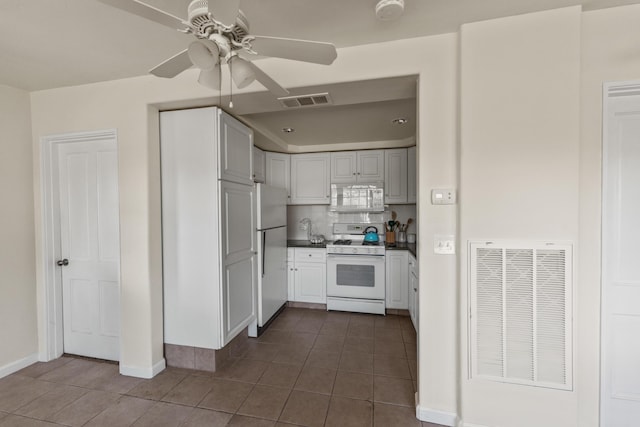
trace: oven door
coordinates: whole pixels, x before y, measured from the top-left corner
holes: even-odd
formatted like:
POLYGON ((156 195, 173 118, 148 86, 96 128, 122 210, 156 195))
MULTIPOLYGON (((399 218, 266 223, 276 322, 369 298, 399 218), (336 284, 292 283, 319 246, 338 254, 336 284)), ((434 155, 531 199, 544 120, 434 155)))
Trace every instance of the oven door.
POLYGON ((385 299, 385 256, 351 255, 329 255, 327 258, 327 296, 352 298, 371 299, 385 299))

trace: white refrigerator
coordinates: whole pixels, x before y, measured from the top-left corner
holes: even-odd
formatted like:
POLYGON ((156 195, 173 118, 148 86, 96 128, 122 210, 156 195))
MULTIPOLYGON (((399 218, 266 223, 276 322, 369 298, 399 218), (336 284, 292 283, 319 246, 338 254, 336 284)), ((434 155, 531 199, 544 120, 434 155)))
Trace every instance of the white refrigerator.
POLYGON ((264 327, 274 315, 286 303, 288 294, 287 275, 287 249, 286 212, 287 193, 285 189, 262 184, 256 184, 257 218, 258 276, 258 328, 264 327))

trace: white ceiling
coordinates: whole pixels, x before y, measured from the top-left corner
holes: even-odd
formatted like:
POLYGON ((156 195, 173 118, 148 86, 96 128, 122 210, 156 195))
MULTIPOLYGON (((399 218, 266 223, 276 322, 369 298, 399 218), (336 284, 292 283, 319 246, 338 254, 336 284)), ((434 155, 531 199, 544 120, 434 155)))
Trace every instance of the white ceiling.
MULTIPOLYGON (((145 75, 148 70, 186 47, 191 38, 175 31, 93 0, 0 0, 0 84, 31 91, 145 75)), ((405 14, 394 22, 381 22, 375 18, 374 7, 378 0, 241 0, 241 7, 250 22, 252 34, 297 38, 330 42, 342 47, 457 31, 462 23, 580 4, 587 10, 635 3, 639 0, 405 0, 405 14)), ((279 143, 309 146, 327 141, 335 143, 344 138, 364 142, 373 133, 379 137, 400 140, 406 138, 407 126, 393 134, 381 129, 372 129, 368 116, 382 122, 384 114, 390 120, 399 115, 415 115, 414 102, 404 94, 394 98, 382 96, 378 99, 351 99, 356 106, 349 108, 341 101, 337 107, 317 107, 303 111, 275 113, 272 106, 261 111, 246 111, 247 119, 265 127, 264 134, 277 134, 282 126, 296 127, 296 132, 281 138, 279 143), (342 130, 335 138, 326 132, 328 119, 332 128, 342 130), (371 130, 359 134, 347 128, 350 122, 355 128, 371 130), (316 133, 319 129, 325 129, 326 138, 316 133), (317 142, 311 135, 319 135, 317 142), (405 101, 384 102, 393 99, 405 101)), ((189 0, 146 0, 150 4, 175 15, 184 17, 189 0)), ((383 82, 390 87, 398 84, 397 92, 402 93, 407 83, 399 79, 392 82, 383 82)), ((336 88, 308 88, 309 93, 330 91, 333 97, 337 96, 336 88)), ((304 93, 307 87, 294 93, 304 93)))

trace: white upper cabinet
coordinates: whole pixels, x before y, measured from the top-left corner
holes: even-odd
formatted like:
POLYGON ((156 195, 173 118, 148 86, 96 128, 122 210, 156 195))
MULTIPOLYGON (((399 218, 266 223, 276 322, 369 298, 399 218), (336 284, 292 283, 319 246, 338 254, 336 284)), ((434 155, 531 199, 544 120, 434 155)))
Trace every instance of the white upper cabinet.
POLYGON ((277 187, 286 189, 289 203, 290 203, 291 192, 290 179, 291 175, 290 166, 290 155, 286 154, 271 152, 266 152, 265 160, 266 166, 265 170, 266 174, 266 184, 277 187))
POLYGON ((313 154, 301 154, 291 155, 291 204, 330 204, 330 158, 329 153, 315 153, 313 154))
POLYGON ((265 158, 265 152, 258 148, 254 146, 253 149, 253 182, 265 183, 266 179, 265 171, 266 167, 265 158))
POLYGON ((384 181, 384 150, 369 150, 367 151, 358 151, 336 152, 330 153, 331 163, 331 183, 380 183, 384 181))
POLYGON ((218 178, 222 180, 251 185, 253 184, 253 158, 252 154, 253 142, 253 131, 242 123, 221 110, 218 110, 220 131, 219 136, 219 141, 218 178))
POLYGON ((407 170, 407 193, 408 191, 407 200, 408 203, 417 203, 417 174, 416 172, 417 168, 416 147, 414 146, 407 149, 407 159, 408 163, 407 170))
POLYGON ((385 203, 390 204, 407 203, 407 148, 401 148, 399 149, 391 149, 385 150, 385 203))

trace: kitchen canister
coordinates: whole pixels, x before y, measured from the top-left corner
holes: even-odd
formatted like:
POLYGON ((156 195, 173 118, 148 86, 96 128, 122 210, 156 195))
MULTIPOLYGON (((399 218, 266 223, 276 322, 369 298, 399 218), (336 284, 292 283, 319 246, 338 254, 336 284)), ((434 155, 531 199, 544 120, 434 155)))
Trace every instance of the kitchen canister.
POLYGON ((405 243, 407 240, 407 236, 405 231, 398 231, 397 236, 397 242, 401 243, 405 243))
POLYGON ((416 234, 412 233, 411 233, 407 235, 407 242, 410 243, 416 243, 416 234))
POLYGON ((395 243, 395 232, 393 231, 386 231, 385 234, 385 240, 387 244, 391 244, 395 243))

